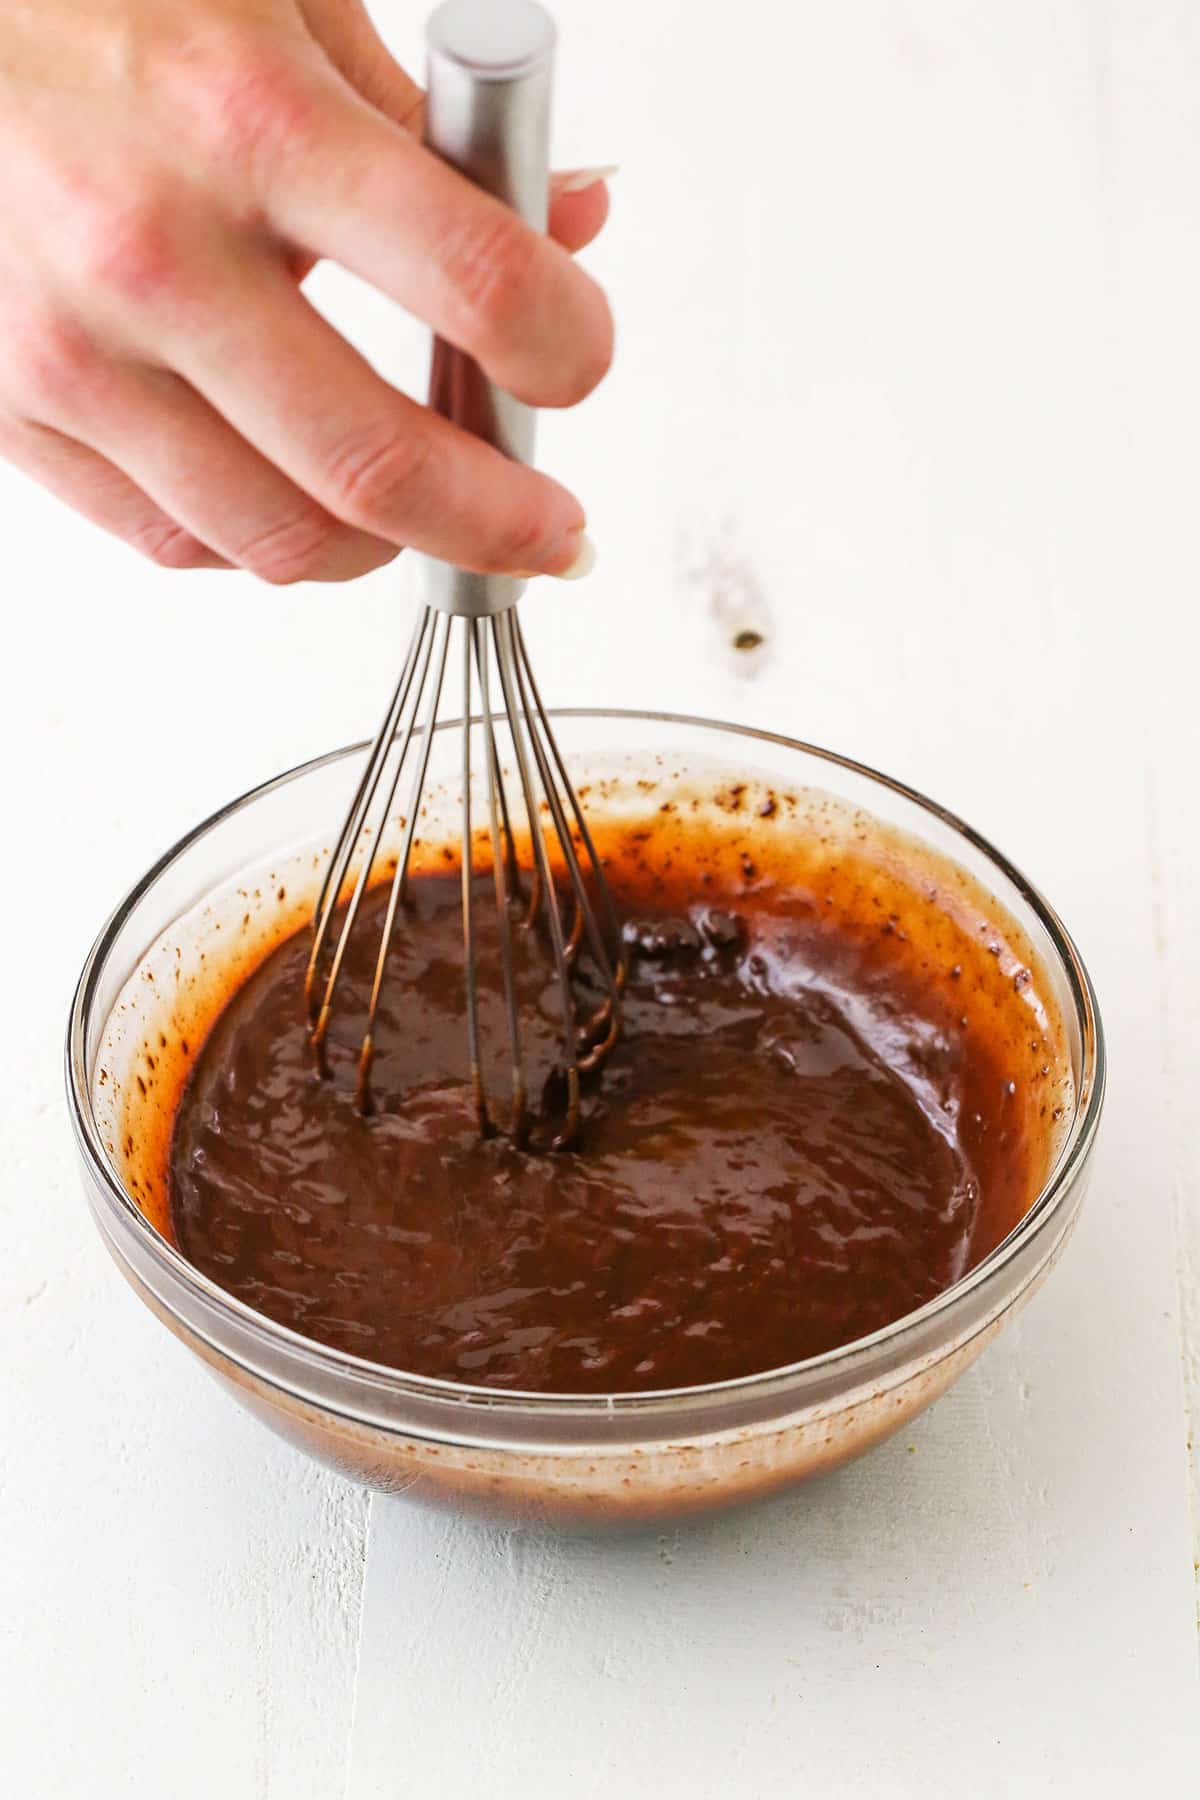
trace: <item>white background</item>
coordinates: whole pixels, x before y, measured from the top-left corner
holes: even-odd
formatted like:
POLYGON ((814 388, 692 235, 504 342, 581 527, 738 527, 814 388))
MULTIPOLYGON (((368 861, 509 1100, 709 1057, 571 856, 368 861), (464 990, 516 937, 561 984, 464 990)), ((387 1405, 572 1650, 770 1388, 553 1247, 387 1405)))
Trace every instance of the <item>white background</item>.
MULTIPOLYGON (((544 692, 557 701, 672 706, 789 730, 878 763, 961 811, 1024 865, 1068 918, 1093 969, 1110 1035, 1113 1085, 1093 1189, 1069 1256, 1037 1302, 935 1411, 864 1463, 756 1513, 618 1544, 489 1531, 366 1498, 245 1420, 130 1295, 106 1261, 80 1201, 60 1088, 60 1038, 74 976, 102 917, 144 866, 206 810, 279 768, 371 728, 407 632, 392 571, 349 589, 265 591, 234 575, 168 575, 142 565, 12 474, 0 472, 5 565, 2 737, 10 851, 3 884, 3 1254, 0 1258, 0 1767, 13 1794, 377 1800, 413 1791, 445 1797, 888 1795, 1194 1794, 1199 1745, 1188 1442, 1200 1360, 1196 1017, 1200 1010, 1196 532, 1200 403, 1200 13, 1190 0, 866 0, 840 7, 770 0, 560 0, 559 163, 620 162, 611 227, 588 259, 615 297, 619 363, 599 396, 543 431, 544 459, 585 497, 602 560, 586 587, 537 591, 524 609, 544 692), (765 653, 748 672, 728 641, 746 607, 768 633, 765 653)), ((321 297, 391 374, 418 382, 422 336, 363 288, 323 271, 321 297)), ((407 58, 419 38, 419 10, 389 0, 383 20, 407 58)))

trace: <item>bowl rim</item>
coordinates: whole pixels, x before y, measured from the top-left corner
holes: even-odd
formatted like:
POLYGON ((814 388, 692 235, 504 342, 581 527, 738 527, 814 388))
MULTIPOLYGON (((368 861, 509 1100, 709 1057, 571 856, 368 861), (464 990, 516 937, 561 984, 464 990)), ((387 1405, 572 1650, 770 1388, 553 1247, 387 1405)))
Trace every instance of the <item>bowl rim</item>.
MULTIPOLYGON (((980 853, 1012 886, 1045 931, 1069 989, 1082 1047, 1076 1116, 1040 1192, 1008 1234, 972 1269, 921 1307, 866 1336, 796 1362, 699 1386, 588 1394, 485 1387, 407 1372, 322 1344, 261 1314, 198 1270, 146 1219, 125 1189, 104 1147, 92 1104, 86 1057, 86 1036, 98 984, 110 953, 130 914, 170 866, 230 817, 274 791, 370 748, 366 739, 324 752, 247 789, 201 820, 165 851, 119 901, 97 935, 81 970, 68 1014, 64 1069, 69 1118, 89 1175, 146 1251, 200 1302, 267 1347, 292 1352, 317 1370, 402 1398, 525 1415, 615 1419, 662 1411, 690 1411, 726 1401, 764 1399, 805 1379, 824 1376, 869 1359, 871 1351, 897 1350, 996 1280, 1060 1210, 1092 1148, 1102 1111, 1107 1081, 1107 1050, 1095 989, 1083 959, 1057 912, 1018 867, 964 819, 911 785, 839 752, 777 732, 698 715, 646 709, 586 706, 547 708, 551 719, 637 722, 707 730, 800 753, 886 789, 936 819, 980 853)), ((462 717, 437 721, 435 732, 461 730, 462 717)))

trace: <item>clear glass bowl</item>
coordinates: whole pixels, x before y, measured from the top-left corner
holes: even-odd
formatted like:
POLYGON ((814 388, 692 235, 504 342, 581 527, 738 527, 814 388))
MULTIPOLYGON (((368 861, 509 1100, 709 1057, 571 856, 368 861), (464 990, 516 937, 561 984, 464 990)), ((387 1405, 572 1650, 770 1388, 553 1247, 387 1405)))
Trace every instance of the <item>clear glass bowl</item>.
MULTIPOLYGON (((337 1469, 380 1489, 511 1518, 576 1523, 643 1523, 741 1502, 834 1468, 892 1433, 946 1390, 1040 1284, 1060 1254, 1078 1213, 1102 1104, 1105 1056, 1096 1002, 1086 970, 1056 914, 1014 867, 969 827, 913 790, 837 755, 783 737, 693 718, 632 712, 555 713, 556 733, 569 762, 631 751, 651 765, 688 758, 736 777, 749 768, 792 789, 820 789, 923 841, 973 875, 1023 929, 1061 1014, 1076 1095, 1051 1175, 1023 1218, 975 1268, 932 1302, 868 1338, 768 1373, 686 1390, 605 1397, 502 1392, 408 1375, 317 1344, 255 1312, 188 1265, 128 1191, 96 1106, 99 1059, 111 1016, 147 953, 191 909, 239 871, 313 845, 313 824, 337 819, 361 764, 364 746, 334 752, 277 778, 229 805, 183 838, 131 891, 101 933, 84 966, 70 1015, 66 1054, 67 1089, 87 1198, 110 1253, 141 1298, 242 1403, 287 1438, 337 1469)), ((451 725, 441 728, 432 767, 452 771, 460 741, 451 725)))

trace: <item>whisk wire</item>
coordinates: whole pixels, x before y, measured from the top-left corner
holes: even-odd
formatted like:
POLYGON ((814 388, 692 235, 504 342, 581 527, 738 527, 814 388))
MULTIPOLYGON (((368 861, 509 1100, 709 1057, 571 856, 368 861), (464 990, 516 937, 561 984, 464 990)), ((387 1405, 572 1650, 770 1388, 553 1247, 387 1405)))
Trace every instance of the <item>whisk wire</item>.
POLYGON ((382 768, 394 740, 407 697, 421 644, 421 631, 412 635, 403 665, 386 712, 372 745, 359 783, 325 874, 314 911, 313 945, 306 973, 305 996, 316 1047, 320 1050, 316 1029, 324 1000, 329 996, 319 989, 320 964, 332 916, 342 892, 348 870, 379 783, 382 768))
MULTIPOLYGON (((523 714, 529 725, 529 736, 575 902, 575 915, 567 956, 568 967, 573 965, 576 951, 584 935, 606 992, 576 1041, 575 1050, 580 1069, 586 1070, 600 1061, 616 1041, 619 997, 624 973, 619 957, 614 970, 594 913, 562 801, 556 787, 545 742, 552 746, 557 762, 560 779, 569 798, 592 864, 593 877, 607 900, 607 885, 600 876, 599 864, 579 804, 554 742, 516 619, 512 617, 512 633, 517 652, 515 663, 523 714)), ((621 942, 613 918, 614 943, 621 942)))
POLYGON ((490 662, 487 624, 478 620, 469 622, 479 671, 486 757, 489 818, 506 1019, 511 1060, 510 1136, 519 1147, 523 1147, 528 1137, 528 1118, 515 978, 510 908, 518 890, 517 863, 505 792, 500 773, 491 701, 490 662), (504 855, 500 843, 501 818, 504 832, 504 855))
POLYGON ((428 674, 433 645, 431 609, 424 607, 415 628, 397 693, 401 703, 390 707, 367 762, 373 776, 362 807, 354 804, 343 827, 332 864, 342 869, 341 879, 331 888, 326 905, 319 915, 309 966, 310 983, 318 971, 328 931, 346 875, 360 841, 365 838, 366 846, 353 887, 311 1036, 319 1073, 328 1074, 326 1041, 334 993, 363 898, 369 888, 387 819, 391 814, 428 674), (388 754, 398 733, 415 675, 416 685, 398 756, 377 820, 372 823, 371 810, 379 794, 388 754))
POLYGON ((513 627, 520 654, 520 660, 543 734, 555 766, 562 790, 567 796, 579 838, 585 850, 608 937, 614 948, 611 965, 599 930, 589 936, 606 979, 615 990, 614 999, 618 999, 626 974, 620 924, 584 812, 568 772, 543 703, 519 621, 514 613, 513 627))
MULTIPOLYGON (((620 932, 598 852, 550 724, 514 608, 488 618, 462 618, 461 879, 466 1030, 474 1110, 483 1135, 502 1129, 519 1146, 561 1150, 577 1135, 581 1113, 581 1077, 599 1065, 617 1040, 625 971, 620 932), (474 749, 476 727, 482 736, 486 808, 505 1028, 511 1070, 506 1119, 488 1095, 480 1004, 474 749), (561 1023, 560 1054, 544 1087, 536 1140, 528 1097, 517 990, 514 937, 531 933, 548 943, 561 1023), (504 719, 528 838, 528 860, 523 868, 496 727, 504 719), (580 1018, 580 995, 590 987, 587 1017, 580 1018), (590 974, 581 977, 578 958, 586 950, 590 974), (572 909, 568 929, 562 906, 568 895, 572 909)), ((313 1050, 320 1075, 329 1076, 328 1037, 335 997, 365 898, 377 881, 378 864, 407 771, 408 787, 358 1058, 357 1100, 364 1115, 375 1110, 372 1077, 380 1008, 424 810, 424 798, 456 617, 424 604, 415 625, 401 671, 330 858, 317 902, 306 985, 313 1050), (337 913, 350 882, 340 925, 337 913)))
POLYGON ((524 721, 517 704, 512 612, 506 612, 493 619, 497 664, 531 840, 534 862, 545 896, 544 913, 549 933, 562 1017, 563 1051, 561 1070, 566 1086, 565 1118, 560 1130, 552 1133, 548 1148, 558 1149, 570 1143, 579 1127, 580 1095, 575 1010, 557 889, 552 877, 539 803, 529 761, 524 721))
POLYGON ((401 851, 394 871, 377 959, 368 1010, 367 1026, 361 1049, 358 1076, 358 1098, 361 1111, 369 1113, 373 1107, 370 1084, 376 1022, 399 905, 406 894, 409 863, 416 834, 445 673, 452 620, 449 615, 438 615, 422 670, 421 683, 413 708, 385 811, 385 819, 390 814, 394 795, 414 732, 430 661, 436 662, 409 799, 401 851))
MULTIPOLYGON (((479 1019, 473 901, 473 857, 471 744, 472 738, 472 656, 470 644, 463 659, 462 726, 462 783, 461 896, 464 942, 464 972, 468 1041, 475 1109, 481 1135, 490 1135, 492 1127, 483 1075, 479 1019)), ((473 622, 466 622, 463 630, 473 636, 473 622)))
POLYGON ((499 780, 494 718, 490 703, 491 685, 486 622, 480 619, 470 620, 471 635, 481 694, 481 705, 488 742, 489 766, 497 771, 498 802, 502 826, 505 866, 509 890, 515 896, 519 895, 520 887, 515 841, 511 826, 507 798, 503 785, 499 780))

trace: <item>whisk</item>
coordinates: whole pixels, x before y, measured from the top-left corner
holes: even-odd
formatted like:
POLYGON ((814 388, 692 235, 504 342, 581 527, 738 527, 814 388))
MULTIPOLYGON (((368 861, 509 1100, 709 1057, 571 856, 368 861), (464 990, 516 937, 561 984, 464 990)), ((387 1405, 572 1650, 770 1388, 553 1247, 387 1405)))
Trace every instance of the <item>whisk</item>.
MULTIPOLYGON (((366 1114, 374 1109, 371 1078, 380 998, 421 824, 423 793, 455 636, 459 639, 462 761, 461 842, 465 1015, 475 1111, 482 1134, 504 1131, 521 1147, 562 1149, 577 1137, 581 1107, 581 1076, 600 1065, 617 1038, 625 968, 620 930, 599 857, 544 707, 516 613, 524 583, 510 576, 480 575, 421 557, 425 597, 388 707, 332 852, 314 914, 306 993, 317 1068, 328 1075, 327 1036, 346 950, 375 872, 386 827, 408 771, 400 848, 391 882, 358 1067, 357 1100, 366 1114), (501 1109, 487 1091, 483 1069, 476 950, 476 835, 472 803, 473 727, 480 727, 489 847, 511 1077, 508 1109, 501 1109), (561 1057, 537 1113, 528 1098, 514 966, 514 933, 541 933, 549 940, 561 1025, 561 1057), (525 819, 533 867, 520 868, 513 817, 525 819), (592 976, 585 1007, 574 975, 585 956, 592 976), (512 750, 512 768, 502 766, 496 733, 501 720, 512 750)), ((543 231, 547 221, 550 90, 555 33, 551 18, 534 0, 447 0, 429 20, 426 134, 429 147, 543 231)), ((531 461, 536 426, 533 411, 487 380, 474 361, 440 339, 434 342, 429 404, 520 462, 531 461)))

